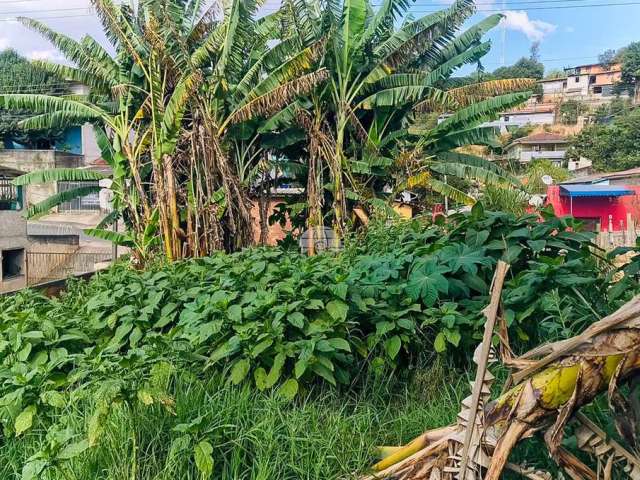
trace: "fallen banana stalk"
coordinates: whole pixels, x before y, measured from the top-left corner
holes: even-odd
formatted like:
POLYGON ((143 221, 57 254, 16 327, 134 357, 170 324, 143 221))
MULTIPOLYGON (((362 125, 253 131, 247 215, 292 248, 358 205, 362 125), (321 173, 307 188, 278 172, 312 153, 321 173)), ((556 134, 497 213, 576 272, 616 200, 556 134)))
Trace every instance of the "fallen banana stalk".
MULTIPOLYGON (((608 317, 594 324, 578 337, 539 348, 523 358, 532 360, 542 355, 543 359, 528 365, 524 371, 532 372, 525 376, 520 375, 521 381, 497 399, 485 405, 482 411, 482 425, 479 433, 474 437, 470 447, 469 468, 465 470, 467 480, 478 478, 485 472, 484 480, 497 480, 505 468, 515 467, 514 471, 527 472, 522 467, 509 465, 507 457, 518 441, 546 429, 545 439, 551 455, 572 478, 597 478, 596 474, 569 452, 560 447, 564 426, 579 408, 589 403, 601 392, 616 392, 618 383, 640 373, 640 295, 608 317)), ((460 452, 467 430, 464 423, 459 421, 445 436, 440 437, 428 432, 407 446, 393 451, 391 455, 374 467, 375 473, 366 479, 420 480, 451 480, 460 478, 460 470, 450 462, 460 452)), ((610 475, 612 469, 624 459, 626 473, 635 475, 638 458, 617 445, 626 453, 608 457, 603 472, 610 475)))

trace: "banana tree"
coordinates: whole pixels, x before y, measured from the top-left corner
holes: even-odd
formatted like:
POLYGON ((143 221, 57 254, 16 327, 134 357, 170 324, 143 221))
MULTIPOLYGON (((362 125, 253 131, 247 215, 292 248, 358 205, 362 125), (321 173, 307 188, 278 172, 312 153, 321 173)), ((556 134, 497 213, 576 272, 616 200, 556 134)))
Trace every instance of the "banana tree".
MULTIPOLYGON (((309 133, 310 163, 315 151, 332 177, 334 224, 342 230, 345 217, 346 195, 356 199, 376 194, 365 190, 371 186, 374 170, 387 177, 398 169, 397 162, 389 159, 389 155, 398 155, 399 147, 410 139, 418 153, 413 155, 421 169, 436 163, 441 171, 452 156, 439 155, 464 145, 494 143, 493 131, 476 129, 482 122, 492 119, 502 110, 523 102, 530 94, 510 95, 531 88, 534 81, 523 79, 482 83, 449 91, 444 89, 444 81, 461 66, 479 61, 490 49, 490 42, 481 40, 484 34, 499 23, 501 15, 491 16, 457 35, 459 28, 474 12, 473 1, 457 0, 448 9, 414 20, 400 21, 412 4, 404 0, 387 0, 376 12, 366 0, 347 0, 342 4, 331 3, 319 9, 317 3, 285 2, 282 11, 304 43, 327 37, 327 53, 321 60, 331 73, 331 82, 321 95, 314 99, 305 124, 309 133), (419 127, 424 112, 454 112, 461 110, 456 123, 450 120, 429 134, 419 127), (475 108, 472 103, 486 101, 493 100, 475 108)), ((464 157, 467 163, 446 167, 449 174, 481 178, 485 181, 495 181, 497 169, 481 159, 464 157)), ((453 191, 430 170, 429 189, 469 201, 468 195, 453 191)), ((322 192, 322 185, 317 185, 307 190, 322 192)), ((321 203, 316 199, 309 198, 309 205, 321 203)))
MULTIPOLYGON (((269 41, 277 37, 278 16, 271 16, 255 21, 256 3, 235 0, 218 20, 213 7, 207 10, 200 2, 153 1, 140 2, 136 11, 108 0, 94 0, 93 4, 117 53, 114 59, 94 40, 86 38, 79 42, 57 33, 37 21, 22 19, 23 23, 41 33, 75 63, 76 68, 42 62, 41 67, 92 86, 91 96, 68 98, 8 95, 0 99, 7 108, 28 108, 38 115, 24 122, 24 126, 91 122, 104 128, 103 144, 110 152, 116 185, 126 208, 123 214, 131 218, 136 234, 142 236, 157 215, 166 256, 173 260, 185 254, 201 255, 225 246, 224 237, 228 239, 227 248, 239 248, 252 242, 252 222, 248 198, 229 155, 235 128, 273 114, 313 89, 327 77, 326 71, 311 68, 318 50, 285 41, 270 48, 269 41)), ((48 202, 51 207, 59 198, 48 202)))

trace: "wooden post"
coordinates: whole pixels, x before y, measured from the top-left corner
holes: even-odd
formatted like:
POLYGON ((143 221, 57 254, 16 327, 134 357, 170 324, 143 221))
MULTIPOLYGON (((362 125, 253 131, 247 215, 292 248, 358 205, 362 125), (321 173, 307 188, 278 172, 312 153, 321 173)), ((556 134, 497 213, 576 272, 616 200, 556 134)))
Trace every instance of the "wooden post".
POLYGON ((510 265, 500 260, 496 268, 491 293, 491 299, 489 304, 483 312, 487 320, 485 325, 479 361, 472 396, 471 404, 469 410, 469 421, 465 435, 461 460, 459 475, 460 480, 464 480, 469 459, 469 451, 472 438, 476 427, 475 420, 479 404, 482 388, 484 382, 491 346, 491 342, 499 309, 502 290, 506 275, 510 265))

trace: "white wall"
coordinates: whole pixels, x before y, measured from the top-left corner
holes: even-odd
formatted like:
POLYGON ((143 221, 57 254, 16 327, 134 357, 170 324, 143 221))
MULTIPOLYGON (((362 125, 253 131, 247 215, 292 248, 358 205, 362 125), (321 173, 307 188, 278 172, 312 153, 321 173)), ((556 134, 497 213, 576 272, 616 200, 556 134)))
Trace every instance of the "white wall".
POLYGON ((97 144, 96 137, 93 126, 89 123, 85 123, 82 127, 82 149, 84 157, 85 165, 87 165, 93 162, 101 156, 100 150, 97 144))
POLYGON ((522 127, 528 125, 550 125, 554 123, 555 115, 553 112, 538 112, 534 113, 501 115, 498 121, 488 122, 482 125, 484 127, 496 127, 500 129, 501 133, 506 133, 508 127, 522 127))

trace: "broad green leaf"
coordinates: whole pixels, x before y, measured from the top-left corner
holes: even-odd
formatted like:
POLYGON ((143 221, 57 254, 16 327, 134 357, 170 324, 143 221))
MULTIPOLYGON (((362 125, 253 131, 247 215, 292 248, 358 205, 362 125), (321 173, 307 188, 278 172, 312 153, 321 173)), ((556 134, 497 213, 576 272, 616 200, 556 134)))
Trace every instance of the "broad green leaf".
POLYGON ((14 427, 16 436, 18 436, 25 432, 31 428, 33 424, 33 419, 37 412, 37 407, 34 405, 29 405, 18 415, 15 421, 14 427))
POLYGON ((342 321, 346 320, 349 308, 347 304, 341 301, 337 300, 333 300, 326 304, 326 309, 329 314, 334 320, 338 321, 342 321))
POLYGON ((40 398, 42 402, 48 405, 58 408, 63 408, 67 405, 63 395, 59 392, 52 390, 41 393, 40 398))
POLYGON ((293 312, 287 316, 287 321, 293 325, 294 326, 301 329, 304 328, 305 321, 306 317, 302 313, 298 312, 293 312))
POLYGON ((202 477, 202 479, 206 479, 210 478, 213 472, 214 462, 212 454, 213 452, 213 448, 209 442, 202 440, 194 448, 194 457, 196 466, 202 477))
POLYGON ((440 331, 437 335, 434 342, 434 347, 436 352, 441 353, 445 351, 446 349, 446 338, 444 333, 440 331))
POLYGON ((400 350, 401 346, 401 341, 400 337, 396 335, 390 338, 385 341, 385 350, 390 359, 394 360, 397 356, 400 350))
POLYGON ((350 352, 351 350, 350 346, 347 340, 346 340, 342 338, 330 338, 332 339, 328 339, 329 344, 333 347, 338 350, 342 350, 350 352))
POLYGON ((245 378, 249 372, 250 368, 250 362, 247 358, 237 360, 232 369, 230 378, 232 383, 236 385, 240 384, 245 378))
POLYGON ((147 406, 153 405, 154 401, 152 394, 148 391, 149 390, 144 389, 140 389, 137 393, 137 397, 140 402, 147 406))
POLYGON ((267 374, 264 368, 260 367, 254 371, 254 378, 256 386, 258 390, 262 391, 268 388, 267 385, 267 374))
POLYGON ((267 388, 271 388, 276 384, 279 379, 281 375, 282 369, 285 363, 286 355, 282 353, 278 353, 274 359, 272 367, 269 372, 266 379, 266 384, 267 388))
POLYGON ((279 388, 278 392, 281 396, 287 400, 292 400, 296 396, 298 392, 299 386, 298 382, 294 379, 289 379, 283 383, 281 387, 279 388))
POLYGON ((39 480, 43 477, 41 475, 45 468, 48 464, 48 461, 41 459, 34 459, 29 461, 24 465, 22 469, 21 480, 39 480))
POLYGON ((68 460, 76 457, 80 455, 89 448, 89 443, 86 439, 81 441, 67 445, 65 448, 61 450, 57 457, 60 460, 68 460))
POLYGON ((235 304, 228 307, 227 314, 230 320, 234 322, 241 322, 242 320, 242 307, 239 305, 235 304))

